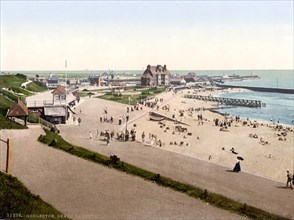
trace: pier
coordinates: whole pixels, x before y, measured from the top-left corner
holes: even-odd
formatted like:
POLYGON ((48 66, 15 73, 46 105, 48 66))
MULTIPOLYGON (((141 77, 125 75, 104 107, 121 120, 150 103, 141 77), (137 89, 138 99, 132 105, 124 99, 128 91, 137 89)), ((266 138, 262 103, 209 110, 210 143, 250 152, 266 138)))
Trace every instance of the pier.
POLYGON ((195 99, 204 101, 217 102, 219 103, 217 104, 222 104, 234 106, 240 106, 254 108, 258 108, 265 107, 266 105, 260 101, 256 100, 237 99, 220 97, 207 96, 197 95, 192 95, 188 94, 184 96, 184 98, 195 99))
POLYGON ((216 85, 220 88, 225 88, 223 89, 232 88, 241 88, 251 90, 253 91, 264 92, 281 93, 286 94, 294 94, 294 89, 275 88, 258 87, 246 86, 227 85, 223 85, 223 84, 221 85, 216 85))

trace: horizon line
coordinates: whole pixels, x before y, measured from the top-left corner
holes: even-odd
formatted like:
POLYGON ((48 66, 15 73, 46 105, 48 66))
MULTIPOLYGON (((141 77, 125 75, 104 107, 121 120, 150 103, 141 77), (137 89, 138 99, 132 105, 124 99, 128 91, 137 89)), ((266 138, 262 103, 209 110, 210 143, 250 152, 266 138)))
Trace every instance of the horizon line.
MULTIPOLYGON (((81 70, 81 69, 74 70, 62 69, 64 70, 58 69, 54 69, 52 70, 0 70, 1 72, 1 74, 9 71, 14 72, 20 71, 21 72, 26 72, 47 71, 45 72, 52 71, 86 71, 84 72, 91 71, 145 71, 145 68, 144 70, 140 69, 100 69, 85 69, 81 70)), ((293 69, 284 68, 278 69, 277 68, 273 69, 267 69, 260 68, 256 69, 168 69, 171 71, 248 71, 259 70, 257 71, 266 70, 285 70, 294 71, 294 67, 293 69)))

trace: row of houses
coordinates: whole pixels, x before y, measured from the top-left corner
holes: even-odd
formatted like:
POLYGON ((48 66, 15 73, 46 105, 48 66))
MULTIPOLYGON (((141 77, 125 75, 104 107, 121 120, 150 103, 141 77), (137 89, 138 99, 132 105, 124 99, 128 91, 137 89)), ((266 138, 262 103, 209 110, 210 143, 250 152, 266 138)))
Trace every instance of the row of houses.
POLYGON ((38 77, 33 79, 43 83, 50 89, 55 88, 62 83, 68 86, 82 86, 80 87, 87 86, 123 86, 129 85, 154 86, 166 86, 175 85, 198 84, 210 84, 209 77, 205 76, 198 76, 194 73, 190 73, 185 75, 172 76, 171 72, 168 70, 166 65, 154 65, 156 66, 147 65, 140 79, 136 78, 126 79, 120 79, 112 74, 105 72, 100 75, 92 75, 87 78, 75 79, 67 79, 66 83, 64 79, 60 79, 56 76, 51 76, 47 78, 38 77))
POLYGON ((198 76, 197 77, 195 73, 190 73, 186 75, 184 75, 172 76, 171 72, 167 69, 166 65, 162 66, 161 65, 153 66, 148 65, 141 78, 141 85, 144 86, 178 86, 183 85, 187 86, 200 85, 208 85, 210 84, 210 80, 208 76, 198 76))

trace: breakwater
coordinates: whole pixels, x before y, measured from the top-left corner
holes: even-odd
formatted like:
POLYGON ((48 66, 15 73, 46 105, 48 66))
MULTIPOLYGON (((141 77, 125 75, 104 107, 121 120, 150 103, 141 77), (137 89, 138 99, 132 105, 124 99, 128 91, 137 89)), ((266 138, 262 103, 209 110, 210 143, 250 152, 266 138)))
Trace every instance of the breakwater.
POLYGON ((266 105, 260 101, 256 100, 237 99, 231 98, 216 97, 210 96, 195 95, 191 95, 187 94, 189 95, 184 95, 184 98, 196 99, 204 101, 218 102, 219 104, 223 104, 233 106, 241 106, 245 107, 256 108, 265 107, 266 105))
POLYGON ((241 88, 255 91, 264 92, 280 93, 289 94, 294 94, 294 89, 275 88, 258 87, 244 86, 227 85, 217 85, 217 87, 224 88, 241 88))

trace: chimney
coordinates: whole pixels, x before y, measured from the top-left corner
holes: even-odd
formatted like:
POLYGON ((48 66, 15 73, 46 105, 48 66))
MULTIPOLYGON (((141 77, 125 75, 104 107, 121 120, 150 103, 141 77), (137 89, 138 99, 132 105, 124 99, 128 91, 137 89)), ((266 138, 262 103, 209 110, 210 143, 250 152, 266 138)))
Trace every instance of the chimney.
POLYGON ((156 68, 156 72, 160 70, 160 65, 157 65, 156 68))
POLYGON ((166 69, 166 65, 164 65, 163 70, 164 71, 168 70, 166 69))

